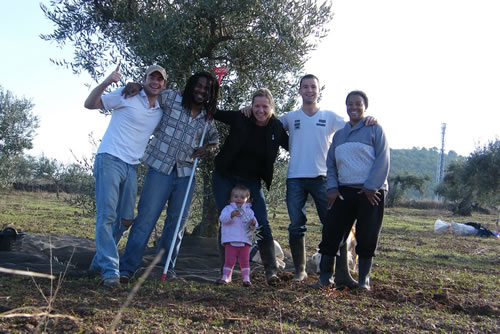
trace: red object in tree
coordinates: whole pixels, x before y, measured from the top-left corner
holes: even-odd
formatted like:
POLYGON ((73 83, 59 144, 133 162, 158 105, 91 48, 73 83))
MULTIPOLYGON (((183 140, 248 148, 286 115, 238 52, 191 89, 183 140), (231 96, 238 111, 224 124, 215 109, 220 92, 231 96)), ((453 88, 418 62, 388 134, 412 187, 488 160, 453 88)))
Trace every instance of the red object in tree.
POLYGON ((218 81, 219 85, 220 85, 222 78, 227 72, 227 68, 225 66, 222 66, 218 67, 214 67, 212 68, 215 73, 217 76, 218 81))

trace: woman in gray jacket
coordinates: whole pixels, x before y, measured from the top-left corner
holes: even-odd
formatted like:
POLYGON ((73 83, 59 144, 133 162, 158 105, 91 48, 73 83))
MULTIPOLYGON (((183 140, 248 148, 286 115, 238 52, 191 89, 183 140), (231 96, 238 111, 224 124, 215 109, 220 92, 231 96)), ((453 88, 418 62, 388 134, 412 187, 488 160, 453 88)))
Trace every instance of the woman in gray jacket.
POLYGON ((356 252, 359 257, 359 269, 358 288, 364 290, 370 290, 369 278, 373 257, 375 253, 382 224, 384 209, 384 203, 388 187, 387 180, 390 162, 389 149, 385 135, 380 125, 366 126, 363 120, 368 103, 368 99, 365 93, 361 91, 353 91, 348 94, 346 101, 347 111, 349 119, 344 128, 336 132, 327 156, 327 194, 329 211, 327 221, 323 228, 319 251, 322 255, 320 266, 320 280, 315 286, 328 285, 331 274, 331 269, 340 245, 344 243, 354 223, 356 222, 356 252))

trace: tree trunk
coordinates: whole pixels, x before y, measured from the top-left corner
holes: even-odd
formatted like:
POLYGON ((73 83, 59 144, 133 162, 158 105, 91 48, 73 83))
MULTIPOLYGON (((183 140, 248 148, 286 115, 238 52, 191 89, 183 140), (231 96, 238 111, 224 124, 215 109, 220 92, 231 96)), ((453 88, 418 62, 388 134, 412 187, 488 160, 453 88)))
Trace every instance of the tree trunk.
POLYGON ((467 196, 461 201, 456 209, 456 213, 462 216, 471 216, 472 210, 472 200, 470 195, 467 196))
POLYGON ((203 196, 202 203, 202 215, 201 222, 197 225, 193 231, 193 234, 205 237, 216 237, 219 225, 218 220, 218 212, 215 201, 212 194, 211 173, 215 167, 212 159, 204 159, 200 165, 200 176, 202 179, 203 196))
POLYGON ((219 224, 218 219, 218 212, 215 201, 212 195, 212 189, 210 179, 210 177, 203 180, 203 187, 204 191, 203 198, 203 205, 202 220, 200 223, 200 235, 206 237, 216 237, 219 224))

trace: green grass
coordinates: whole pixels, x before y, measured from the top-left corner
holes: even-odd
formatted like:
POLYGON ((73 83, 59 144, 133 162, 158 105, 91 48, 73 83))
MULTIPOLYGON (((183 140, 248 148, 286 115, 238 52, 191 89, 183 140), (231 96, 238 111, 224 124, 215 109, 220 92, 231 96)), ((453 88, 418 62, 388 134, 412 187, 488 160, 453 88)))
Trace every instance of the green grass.
MULTIPOLYGON (((471 217, 456 217, 445 211, 394 208, 386 210, 383 228, 372 273, 372 291, 365 293, 355 291, 329 289, 317 291, 306 286, 318 279, 313 274, 304 285, 292 283, 289 275, 281 274, 282 282, 274 287, 267 286, 261 273, 253 277, 253 287, 245 289, 238 283, 221 287, 210 284, 173 282, 162 284, 157 281, 146 281, 123 316, 118 329, 120 333, 304 333, 358 332, 390 333, 500 333, 500 262, 499 258, 500 240, 475 237, 433 233, 434 223, 437 218, 447 221, 478 221, 493 230, 496 217, 492 215, 475 215, 471 217)), ((47 332, 64 332, 97 333, 105 331, 129 293, 129 288, 124 287, 112 292, 99 288, 97 279, 65 279, 56 301, 54 314, 70 315, 75 318, 55 318, 45 322, 43 318, 0 318, 0 331, 22 333, 45 327, 47 332)), ((54 234, 70 234, 93 239, 95 217, 86 217, 53 194, 12 192, 0 195, 0 226, 15 226, 29 233, 54 234)), ((10 308, 47 305, 31 279, 2 274, 0 281, 0 305, 10 308)), ((271 223, 276 239, 288 250, 287 217, 286 208, 280 208, 271 223)), ((307 248, 309 257, 314 253, 320 238, 320 225, 313 208, 308 208, 310 219, 308 223, 307 248)), ((49 287, 46 281, 38 280, 46 292, 49 287)), ((190 221, 188 231, 194 226, 190 221)))

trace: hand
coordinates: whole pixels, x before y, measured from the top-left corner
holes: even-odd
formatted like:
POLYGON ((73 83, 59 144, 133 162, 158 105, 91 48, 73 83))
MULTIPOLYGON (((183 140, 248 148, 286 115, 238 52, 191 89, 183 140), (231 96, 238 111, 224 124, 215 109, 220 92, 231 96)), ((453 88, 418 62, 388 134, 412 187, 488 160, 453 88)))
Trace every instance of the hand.
POLYGON ((377 191, 373 191, 365 189, 363 189, 359 191, 358 194, 364 193, 370 203, 374 206, 378 206, 378 205, 380 202, 380 193, 377 189, 377 191))
POLYGON ((138 94, 142 88, 142 85, 134 82, 128 82, 122 91, 121 95, 125 97, 124 98, 132 97, 138 94))
POLYGON ((117 67, 104 81, 107 85, 111 85, 109 84, 120 82, 121 76, 120 71, 119 73, 120 68, 120 64, 119 63, 117 67))
POLYGON ((333 205, 336 200, 340 195, 339 191, 331 194, 327 194, 328 205, 327 208, 330 209, 331 209, 333 205))
POLYGON ((366 116, 364 121, 366 126, 372 126, 378 124, 378 122, 376 118, 372 116, 366 116))
POLYGON ((257 220, 253 219, 248 223, 252 226, 255 227, 256 225, 256 221, 257 220))
POLYGON ((252 114, 252 108, 251 106, 248 106, 244 107, 244 108, 239 111, 248 118, 250 118, 252 114))
POLYGON ((231 213, 231 218, 237 217, 241 216, 240 210, 233 210, 231 213))
POLYGON ((204 159, 210 157, 213 152, 215 148, 215 145, 211 145, 207 144, 203 146, 198 148, 194 148, 192 158, 199 158, 204 159))

